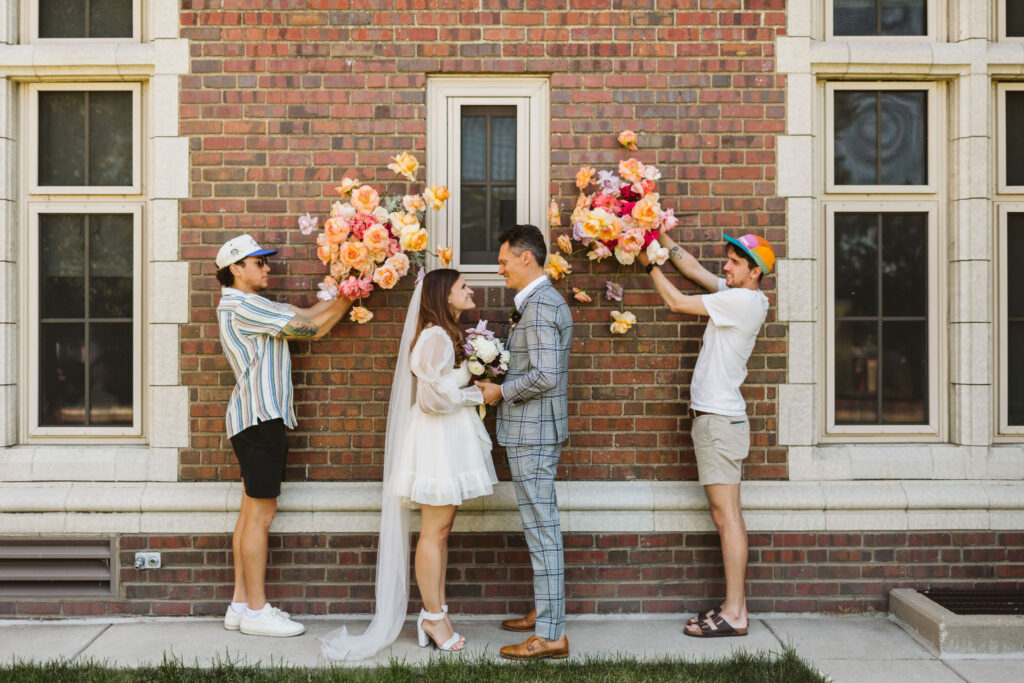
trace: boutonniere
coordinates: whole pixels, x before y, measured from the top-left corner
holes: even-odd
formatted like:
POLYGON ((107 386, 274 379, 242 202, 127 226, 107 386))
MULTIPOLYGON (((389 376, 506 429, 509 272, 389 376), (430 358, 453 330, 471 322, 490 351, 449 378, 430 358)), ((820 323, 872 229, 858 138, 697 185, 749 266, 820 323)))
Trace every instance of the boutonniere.
POLYGON ((510 314, 511 324, 509 330, 510 334, 514 328, 521 318, 521 314, 514 305, 510 310, 510 314))

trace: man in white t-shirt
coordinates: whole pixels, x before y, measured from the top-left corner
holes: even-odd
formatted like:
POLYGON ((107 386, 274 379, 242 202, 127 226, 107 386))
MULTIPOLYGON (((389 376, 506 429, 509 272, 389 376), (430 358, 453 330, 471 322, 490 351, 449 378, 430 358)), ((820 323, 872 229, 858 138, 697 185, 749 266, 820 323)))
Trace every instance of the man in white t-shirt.
POLYGON ((658 265, 649 262, 646 253, 641 253, 640 260, 652 277, 657 291, 673 312, 709 316, 690 387, 691 434, 697 460, 699 479, 708 497, 712 518, 720 534, 726 583, 726 598, 720 606, 690 619, 683 633, 696 637, 722 637, 747 635, 748 621, 744 592, 748 553, 747 537, 740 501, 741 463, 749 454, 750 434, 745 402, 739 389, 747 374, 746 365, 770 304, 759 288, 762 277, 771 271, 775 258, 771 245, 763 238, 750 234, 737 238, 727 236, 727 260, 723 267, 726 278, 717 278, 663 232, 658 241, 668 249, 671 261, 686 278, 712 293, 701 295, 684 295, 671 283, 658 265))

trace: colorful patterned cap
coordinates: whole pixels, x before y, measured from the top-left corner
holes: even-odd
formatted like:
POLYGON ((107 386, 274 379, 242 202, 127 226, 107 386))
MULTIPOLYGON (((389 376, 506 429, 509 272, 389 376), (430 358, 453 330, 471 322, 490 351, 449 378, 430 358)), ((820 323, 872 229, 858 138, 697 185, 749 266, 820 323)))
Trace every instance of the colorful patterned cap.
POLYGON ((737 239, 727 235, 723 235, 726 241, 734 245, 750 256, 761 269, 762 273, 766 274, 770 273, 774 265, 775 259, 775 255, 772 247, 769 242, 758 236, 751 234, 747 234, 737 239))
POLYGON ((242 234, 226 242, 220 249, 216 257, 216 264, 218 269, 222 269, 247 257, 274 254, 277 250, 262 249, 258 243, 248 234, 242 234))

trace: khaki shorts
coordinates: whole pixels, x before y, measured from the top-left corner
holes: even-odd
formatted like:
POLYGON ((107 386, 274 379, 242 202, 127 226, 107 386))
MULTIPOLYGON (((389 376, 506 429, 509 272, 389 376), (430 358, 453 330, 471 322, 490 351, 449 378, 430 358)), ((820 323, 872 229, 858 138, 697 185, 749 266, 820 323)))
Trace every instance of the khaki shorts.
POLYGON ((700 485, 721 484, 739 484, 741 480, 741 463, 749 455, 750 437, 749 421, 746 416, 726 416, 714 414, 702 414, 693 419, 691 435, 695 449, 700 485))

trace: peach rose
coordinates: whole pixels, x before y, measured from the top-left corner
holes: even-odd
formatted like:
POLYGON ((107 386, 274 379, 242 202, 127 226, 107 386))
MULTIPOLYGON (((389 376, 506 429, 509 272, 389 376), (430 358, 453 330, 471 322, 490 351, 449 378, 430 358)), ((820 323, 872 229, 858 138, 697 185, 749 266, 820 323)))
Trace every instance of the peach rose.
POLYGON ((588 254, 588 259, 592 261, 599 261, 612 255, 612 253, 607 246, 600 242, 595 241, 591 250, 588 254))
POLYGON ((401 233, 400 243, 404 251, 420 251, 426 248, 428 239, 427 233, 425 229, 411 230, 401 233))
POLYGON ((548 265, 545 266, 545 271, 552 280, 557 280, 571 272, 571 266, 559 253, 555 252, 550 255, 548 265))
POLYGON ((369 255, 369 250, 366 245, 361 242, 353 241, 349 241, 342 244, 339 254, 340 261, 346 266, 351 269, 363 270, 366 266, 369 255))
POLYGON ((359 213, 366 214, 372 214, 379 204, 379 195, 370 185, 362 185, 352 192, 351 204, 359 213))
POLYGON ((552 198, 547 213, 547 217, 550 227, 556 227, 560 225, 560 214, 558 205, 556 201, 552 198))
POLYGON ((378 224, 366 230, 363 236, 363 242, 371 252, 385 252, 391 236, 387 228, 378 224))
POLYGON ((627 129, 620 133, 617 139, 620 144, 627 149, 633 151, 637 150, 637 136, 634 131, 627 129))
POLYGON ((635 203, 631 212, 632 217, 637 221, 638 225, 646 229, 653 229, 657 224, 661 217, 661 210, 658 203, 659 195, 656 193, 652 193, 645 196, 639 201, 635 203))
POLYGON ((453 256, 453 247, 450 246, 442 248, 440 246, 437 250, 437 254, 443 266, 447 267, 451 264, 453 256))
POLYGON ((573 249, 570 237, 566 234, 563 234, 558 237, 557 242, 559 247, 564 253, 568 254, 572 253, 573 249))
POLYGON ((607 242, 618 239, 623 230, 623 225, 621 220, 617 216, 611 215, 611 219, 607 224, 603 225, 599 235, 599 239, 604 242, 607 242))
POLYGON ((576 186, 581 190, 591 183, 597 171, 591 167, 582 167, 576 175, 576 186))
POLYGON ((613 253, 617 261, 622 265, 631 265, 635 260, 636 256, 635 252, 626 252, 621 245, 615 248, 613 253))
POLYGON ((432 186, 425 190, 422 196, 427 206, 435 210, 444 209, 445 201, 450 197, 450 193, 444 184, 439 186, 432 186))
POLYGON ((625 180, 630 183, 640 182, 644 176, 644 165, 638 160, 634 158, 619 162, 619 175, 625 180))
POLYGON ((393 234, 399 235, 408 231, 415 231, 420 229, 420 223, 414 214, 403 212, 393 212, 388 216, 388 220, 393 228, 393 234))
POLYGON ((403 277, 408 273, 410 266, 410 259, 403 253, 396 253, 387 260, 384 265, 394 270, 399 277, 403 277))
POLYGON ((322 245, 318 247, 317 256, 323 265, 327 265, 331 261, 332 255, 331 245, 322 245))
POLYGON ((625 334, 636 322, 636 318, 632 313, 626 312, 612 311, 611 315, 615 322, 611 324, 610 329, 613 334, 625 334))
POLYGON ((576 205, 570 219, 570 224, 575 225, 581 223, 585 220, 585 214, 591 205, 591 198, 582 193, 578 197, 576 205))
POLYGON ((344 278, 348 275, 350 269, 348 268, 342 263, 339 261, 335 260, 330 263, 330 276, 336 280, 340 280, 344 278))
POLYGON ((346 177, 342 179, 342 183, 340 186, 336 186, 335 190, 338 192, 341 197, 345 197, 362 184, 357 178, 350 178, 346 177))
POLYGON ((636 254, 643 248, 645 237, 644 230, 636 229, 632 229, 623 234, 619 241, 619 245, 625 253, 636 254))
POLYGON ((333 244, 339 244, 343 242, 348 238, 350 231, 350 227, 343 219, 331 217, 324 223, 324 233, 326 240, 333 244))
POLYGON ((382 289, 391 289, 396 285, 399 279, 398 273, 386 265, 384 265, 377 268, 373 275, 373 281, 379 285, 382 289))
POLYGON ((393 157, 394 163, 388 165, 388 168, 397 174, 405 176, 409 180, 414 180, 415 173, 418 168, 419 164, 418 160, 410 154, 404 153, 393 157))
POLYGON ((402 201, 404 209, 410 214, 414 214, 418 211, 423 211, 427 208, 424 199, 419 195, 405 195, 402 201))
POLYGON ((364 324, 370 321, 373 317, 373 313, 364 307, 360 306, 355 306, 350 311, 349 317, 353 321, 359 324, 364 324))
POLYGON ((582 217, 582 224, 581 231, 585 236, 598 239, 603 231, 607 231, 612 222, 615 217, 603 209, 594 209, 585 212, 582 217))
POLYGON ((590 303, 592 300, 590 296, 583 290, 579 288, 573 287, 574 297, 575 300, 582 303, 590 303))

